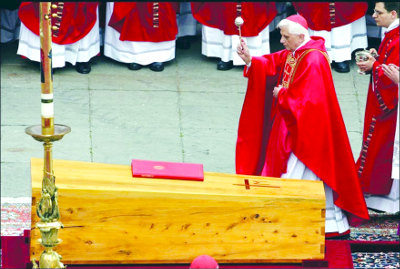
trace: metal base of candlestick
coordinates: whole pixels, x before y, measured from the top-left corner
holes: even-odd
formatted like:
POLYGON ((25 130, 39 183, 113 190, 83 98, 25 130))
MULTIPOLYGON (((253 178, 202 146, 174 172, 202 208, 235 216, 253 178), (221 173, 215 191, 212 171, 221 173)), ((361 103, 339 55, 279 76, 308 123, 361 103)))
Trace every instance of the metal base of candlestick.
POLYGON ((39 262, 40 267, 37 265, 35 260, 32 261, 33 265, 33 268, 67 268, 61 261, 62 257, 56 252, 51 249, 61 242, 61 239, 57 238, 59 229, 62 228, 62 224, 57 221, 55 222, 39 222, 35 225, 40 230, 42 238, 38 241, 46 248, 43 252, 40 257, 39 262))
POLYGON ((54 134, 49 135, 45 134, 42 134, 42 126, 40 125, 36 125, 28 127, 25 130, 26 133, 30 135, 36 140, 42 142, 50 142, 57 141, 63 138, 63 136, 71 131, 71 129, 69 126, 58 124, 54 124, 54 134))
POLYGON ((58 237, 58 230, 63 227, 61 222, 59 220, 60 216, 58 206, 58 199, 57 188, 55 185, 55 178, 52 167, 52 143, 63 138, 63 136, 71 131, 71 128, 65 125, 54 124, 50 134, 43 134, 43 130, 41 125, 36 125, 25 128, 25 132, 30 135, 36 140, 43 143, 44 149, 44 174, 42 184, 42 189, 41 198, 35 207, 37 208, 36 212, 41 221, 36 224, 36 226, 40 231, 42 238, 38 240, 45 249, 41 255, 39 261, 39 266, 34 259, 33 262, 33 268, 65 268, 64 264, 61 261, 61 256, 51 248, 53 248, 62 241, 58 237))

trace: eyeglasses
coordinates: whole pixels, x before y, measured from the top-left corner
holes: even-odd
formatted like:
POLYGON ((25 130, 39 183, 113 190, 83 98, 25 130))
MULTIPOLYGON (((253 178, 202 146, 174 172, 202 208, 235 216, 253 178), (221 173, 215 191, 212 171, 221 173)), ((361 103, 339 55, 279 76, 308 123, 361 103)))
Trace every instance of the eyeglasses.
POLYGON ((373 9, 374 13, 378 15, 379 16, 385 13, 386 12, 382 12, 374 9, 374 11, 373 9))

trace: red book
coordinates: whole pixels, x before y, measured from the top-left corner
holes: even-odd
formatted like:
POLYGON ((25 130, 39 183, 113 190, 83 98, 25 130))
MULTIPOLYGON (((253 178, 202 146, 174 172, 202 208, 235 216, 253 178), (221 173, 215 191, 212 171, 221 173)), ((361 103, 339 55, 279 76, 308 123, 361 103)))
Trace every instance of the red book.
POLYGON ((132 159, 131 165, 132 173, 132 177, 158 178, 165 179, 177 179, 186 180, 203 181, 204 179, 203 164, 191 163, 182 163, 172 162, 156 161, 144 160, 132 159))

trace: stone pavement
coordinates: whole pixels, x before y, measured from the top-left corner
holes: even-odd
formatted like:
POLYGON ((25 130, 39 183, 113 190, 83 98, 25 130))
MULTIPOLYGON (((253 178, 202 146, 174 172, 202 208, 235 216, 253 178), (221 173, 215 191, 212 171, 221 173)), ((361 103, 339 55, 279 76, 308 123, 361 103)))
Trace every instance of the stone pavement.
MULTIPOLYGON (((53 144, 53 159, 60 159, 117 164, 129 164, 132 158, 167 161, 203 163, 205 171, 235 173, 235 148, 238 121, 248 80, 242 76, 243 67, 237 67, 228 71, 216 71, 217 59, 207 58, 201 55, 201 37, 197 36, 193 41, 190 50, 177 50, 175 59, 167 64, 163 72, 154 72, 146 68, 136 71, 129 70, 126 65, 101 56, 94 59, 91 73, 87 75, 78 74, 71 65, 61 69, 57 69, 54 75, 54 91, 55 123, 68 125, 73 130, 61 140, 53 144)), ((31 197, 30 168, 30 157, 43 157, 43 146, 25 133, 25 127, 40 124, 40 76, 39 65, 22 58, 16 54, 17 42, 1 45, 1 197, 31 197)), ((360 151, 364 113, 369 76, 358 75, 356 65, 352 63, 350 72, 343 74, 333 71, 334 82, 355 159, 360 151)), ((271 36, 272 52, 283 48, 279 43, 279 33, 273 32, 271 36)))

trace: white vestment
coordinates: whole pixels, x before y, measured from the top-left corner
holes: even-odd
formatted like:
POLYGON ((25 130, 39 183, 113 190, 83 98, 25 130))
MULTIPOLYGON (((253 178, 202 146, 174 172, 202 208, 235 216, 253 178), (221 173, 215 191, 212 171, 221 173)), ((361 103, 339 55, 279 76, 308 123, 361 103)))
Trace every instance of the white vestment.
MULTIPOLYGON (((245 65, 244 61, 238 56, 237 51, 237 47, 239 43, 239 35, 225 35, 223 31, 218 29, 202 25, 202 54, 208 57, 215 57, 220 58, 223 62, 228 62, 232 60, 234 65, 245 65)), ((269 32, 269 25, 256 36, 252 37, 242 37, 246 43, 252 56, 261 56, 270 53, 269 32)))
MULTIPOLYGON (((350 229, 348 221, 346 216, 340 208, 334 205, 333 196, 333 192, 331 188, 324 183, 325 194, 326 200, 326 212, 325 229, 325 233, 343 233, 350 229)), ((281 175, 281 178, 299 179, 310 180, 315 180, 320 181, 320 179, 309 169, 291 152, 287 165, 287 172, 281 175)))
POLYGON ((142 65, 148 65, 155 62, 164 62, 172 60, 175 58, 175 48, 176 40, 169 41, 157 42, 133 41, 119 41, 120 33, 108 25, 113 11, 114 2, 108 2, 106 8, 106 21, 105 32, 104 51, 104 55, 120 62, 127 63, 136 63, 142 65))
POLYGON ((334 28, 330 31, 316 31, 309 29, 310 36, 319 36, 325 38, 325 46, 331 61, 340 62, 351 60, 351 53, 355 50, 359 48, 366 48, 368 45, 367 34, 366 21, 365 16, 349 24, 334 28))

